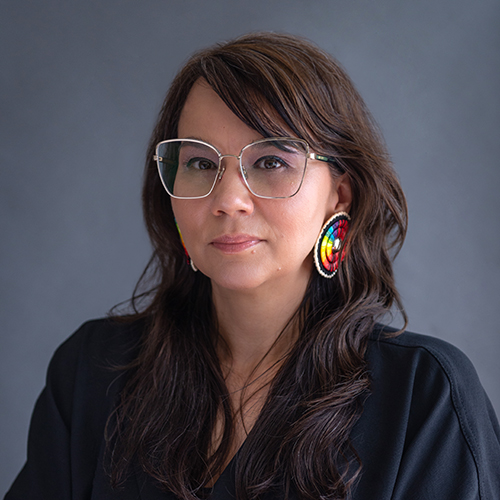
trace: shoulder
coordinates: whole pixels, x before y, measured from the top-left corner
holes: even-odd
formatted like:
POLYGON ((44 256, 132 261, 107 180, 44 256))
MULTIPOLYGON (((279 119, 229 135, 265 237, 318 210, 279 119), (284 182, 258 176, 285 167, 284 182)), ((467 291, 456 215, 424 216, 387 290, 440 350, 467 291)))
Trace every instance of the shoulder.
POLYGON ((126 373, 123 368, 132 363, 137 356, 146 326, 145 321, 125 322, 109 319, 87 321, 57 349, 49 365, 46 384, 35 406, 31 421, 28 442, 28 460, 8 494, 8 498, 73 498, 73 492, 90 492, 101 452, 105 444, 105 429, 109 416, 113 410, 126 380, 126 373))
POLYGON ((117 391, 123 384, 123 372, 122 368, 131 363, 137 356, 146 326, 146 321, 125 322, 109 318, 87 321, 58 347, 51 360, 47 374, 46 391, 50 392, 66 421, 72 420, 74 414, 75 406, 85 402, 95 409, 101 402, 105 406, 115 396, 117 391))
POLYGON ((413 485, 416 469, 421 465, 433 482, 429 482, 429 488, 434 488, 434 483, 461 493, 454 498, 469 498, 464 492, 467 487, 473 491, 476 483, 480 498, 494 498, 488 495, 500 488, 497 475, 494 471, 500 469, 500 431, 495 413, 472 364, 465 354, 454 346, 442 340, 424 335, 406 332, 394 337, 397 331, 386 327, 378 327, 369 341, 366 357, 372 382, 372 392, 366 403, 360 427, 367 436, 375 422, 380 436, 379 458, 386 447, 391 448, 391 461, 396 457, 400 465, 398 487, 402 487, 401 478, 405 477, 406 486, 413 485))
POLYGON ((372 377, 374 391, 384 391, 386 385, 392 391, 404 389, 405 396, 411 395, 413 406, 413 413, 436 411, 436 408, 454 413, 467 440, 473 449, 477 446, 477 422, 483 420, 485 411, 496 422, 494 412, 481 384, 475 368, 469 359, 461 350, 449 343, 440 339, 425 335, 407 332, 394 336, 395 330, 385 327, 375 332, 369 342, 367 359, 372 377))
POLYGON ((51 361, 51 367, 56 366, 71 368, 78 368, 75 364, 84 360, 90 363, 112 365, 120 365, 130 362, 138 350, 146 325, 144 320, 129 322, 111 318, 104 318, 87 321, 82 325, 66 340, 58 347, 51 361))
POLYGON ((479 383, 476 371, 467 356, 459 349, 446 341, 430 336, 409 332, 404 332, 394 337, 396 330, 388 327, 378 327, 369 341, 368 352, 367 356, 371 363, 400 363, 405 367, 405 371, 418 371, 421 364, 425 364, 427 369, 431 368, 435 372, 447 377, 450 384, 454 386, 458 383, 479 383))

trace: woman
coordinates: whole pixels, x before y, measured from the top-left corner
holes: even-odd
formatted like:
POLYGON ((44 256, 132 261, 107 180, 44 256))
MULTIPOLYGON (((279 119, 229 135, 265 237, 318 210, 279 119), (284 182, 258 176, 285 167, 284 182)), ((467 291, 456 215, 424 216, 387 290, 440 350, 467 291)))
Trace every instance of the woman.
POLYGON ((292 36, 265 33, 248 35, 196 54, 177 75, 166 98, 148 150, 143 199, 146 222, 155 251, 139 285, 150 287, 133 297, 135 314, 87 323, 58 350, 49 369, 47 384, 36 406, 30 432, 28 461, 6 498, 109 499, 232 499, 492 499, 500 496, 500 433, 494 412, 467 358, 453 347, 441 341, 384 327, 375 323, 394 307, 403 310, 394 282, 391 260, 403 242, 406 229, 406 202, 375 125, 348 77, 333 59, 308 42, 292 36))

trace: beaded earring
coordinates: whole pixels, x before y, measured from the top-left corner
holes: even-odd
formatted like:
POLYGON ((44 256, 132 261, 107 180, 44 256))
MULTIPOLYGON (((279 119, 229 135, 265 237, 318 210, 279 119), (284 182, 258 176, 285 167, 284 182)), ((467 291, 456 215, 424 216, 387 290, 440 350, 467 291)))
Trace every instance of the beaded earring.
POLYGON ((345 212, 340 212, 333 215, 324 225, 317 240, 314 251, 314 259, 316 268, 319 274, 326 278, 332 278, 336 273, 340 263, 343 259, 345 255, 344 245, 349 227, 350 216, 345 212))
POLYGON ((178 224, 176 220, 174 219, 180 238, 186 257, 187 261, 190 265, 194 272, 197 272, 198 270, 193 261, 190 257, 188 253, 178 224))

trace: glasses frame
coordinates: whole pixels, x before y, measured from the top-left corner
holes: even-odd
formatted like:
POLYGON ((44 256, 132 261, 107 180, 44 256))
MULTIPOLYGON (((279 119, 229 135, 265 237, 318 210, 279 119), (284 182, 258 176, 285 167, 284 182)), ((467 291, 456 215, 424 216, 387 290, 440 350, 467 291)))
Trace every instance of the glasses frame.
POLYGON ((227 154, 223 154, 214 146, 202 140, 186 138, 178 138, 165 140, 158 143, 155 148, 155 154, 152 159, 156 161, 158 173, 161 181, 164 188, 171 197, 178 199, 200 199, 208 197, 213 191, 216 185, 222 178, 227 168, 222 165, 222 159, 232 157, 238 160, 240 172, 246 186, 250 193, 259 198, 268 199, 286 199, 295 196, 299 191, 303 183, 307 167, 307 160, 311 159, 329 163, 338 163, 335 159, 331 157, 309 152, 309 145, 306 140, 290 137, 269 137, 252 142, 243 147, 238 155, 227 154), (260 195, 254 192, 248 183, 246 170, 241 161, 241 157, 246 149, 254 145, 266 142, 278 141, 276 140, 299 142, 305 146, 305 164, 304 169, 300 183, 296 190, 293 194, 287 196, 277 197, 260 195), (164 144, 184 141, 193 142, 207 146, 217 153, 219 160, 218 169, 213 182, 212 186, 207 194, 200 196, 187 197, 183 196, 177 196, 171 193, 167 187, 161 174, 160 165, 162 157, 158 155, 159 147, 164 144))

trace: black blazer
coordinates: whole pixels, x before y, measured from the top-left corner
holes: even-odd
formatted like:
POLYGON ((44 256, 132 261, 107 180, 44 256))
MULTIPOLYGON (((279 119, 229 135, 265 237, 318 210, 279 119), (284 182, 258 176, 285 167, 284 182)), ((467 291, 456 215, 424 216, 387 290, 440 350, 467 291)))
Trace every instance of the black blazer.
MULTIPOLYGON (((500 432, 496 416, 471 364, 464 354, 449 344, 434 338, 405 332, 395 339, 380 338, 379 330, 370 340, 367 355, 372 381, 372 394, 367 398, 362 416, 353 429, 351 439, 363 463, 362 475, 353 492, 352 500, 498 500, 500 496, 500 432)), ((126 364, 137 355, 138 343, 144 328, 143 322, 120 324, 107 319, 87 322, 57 350, 50 364, 46 385, 36 404, 30 427, 27 462, 4 500, 175 500, 171 493, 161 491, 141 470, 136 469, 121 489, 111 490, 103 468, 104 428, 109 414, 124 383, 124 376, 110 367, 126 364)), ((215 485, 211 498, 215 500, 234 499, 234 468, 237 454, 215 485)), ((279 494, 273 494, 268 500, 279 498, 279 494)))

